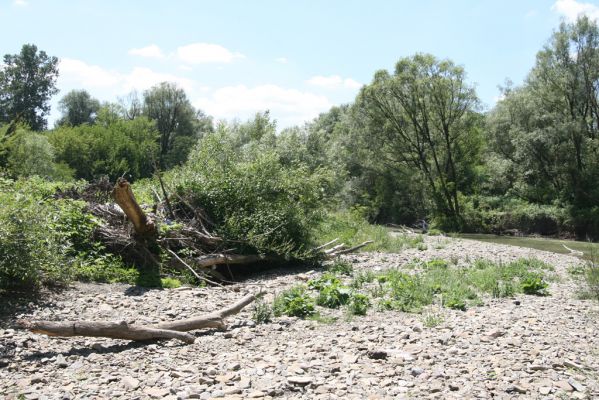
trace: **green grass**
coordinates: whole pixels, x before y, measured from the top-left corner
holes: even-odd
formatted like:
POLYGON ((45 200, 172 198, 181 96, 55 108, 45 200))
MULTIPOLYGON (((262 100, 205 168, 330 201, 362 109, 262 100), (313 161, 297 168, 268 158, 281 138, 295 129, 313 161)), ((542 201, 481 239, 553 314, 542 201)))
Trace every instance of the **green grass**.
POLYGON ((169 288, 173 289, 176 288, 181 287, 181 281, 175 278, 165 277, 167 278, 161 278, 161 287, 164 288, 169 288))
POLYGON ((422 235, 390 235, 387 227, 370 224, 356 212, 347 211, 330 214, 318 225, 313 234, 315 243, 320 244, 326 243, 337 238, 340 240, 336 243, 343 243, 349 247, 358 245, 366 241, 372 240, 373 243, 361 249, 361 251, 373 251, 391 253, 398 253, 407 248, 412 248, 416 247, 424 241, 422 235))

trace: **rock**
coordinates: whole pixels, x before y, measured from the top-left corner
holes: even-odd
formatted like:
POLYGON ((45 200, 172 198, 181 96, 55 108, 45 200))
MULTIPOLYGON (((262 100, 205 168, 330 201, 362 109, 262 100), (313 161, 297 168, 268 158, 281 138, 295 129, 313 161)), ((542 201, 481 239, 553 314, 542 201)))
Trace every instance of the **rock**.
POLYGON ((287 378, 287 381, 291 384, 296 385, 305 386, 313 382, 313 378, 309 376, 292 376, 287 378))
POLYGON ((527 389, 521 386, 517 385, 512 385, 507 388, 506 387, 506 392, 511 393, 516 393, 525 394, 527 393, 527 389))
POLYGON ((460 386, 458 384, 454 383, 449 383, 449 387, 450 391, 458 391, 460 390, 460 386))
POLYGON ((410 371, 411 375, 416 377, 424 373, 424 369, 417 367, 412 367, 410 371))
POLYGON ((566 360, 563 363, 564 366, 568 368, 581 369, 583 369, 583 366, 572 361, 566 360))
POLYGON ((137 379, 134 378, 129 376, 125 376, 125 377, 121 379, 121 383, 126 389, 130 390, 134 390, 138 388, 140 383, 137 379))
POLYGON ((65 368, 69 365, 68 363, 62 354, 59 354, 56 358, 56 362, 55 360, 56 365, 60 368, 65 368))
POLYGON ((267 394, 261 391, 252 391, 254 392, 250 392, 247 396, 249 398, 258 398, 263 397, 267 394))
POLYGON ((367 353, 367 354, 370 359, 378 360, 387 359, 388 355, 388 354, 386 351, 382 350, 372 350, 367 353))
POLYGON ((558 388, 567 392, 572 392, 574 389, 568 382, 567 380, 560 380, 554 382, 554 386, 558 388))
POLYGON ((168 395, 169 394, 169 390, 164 388, 156 387, 148 387, 143 389, 143 392, 152 398, 162 398, 168 395))
POLYGON ((574 379, 573 378, 569 378, 567 382, 575 390, 579 392, 584 392, 585 389, 584 386, 574 379))
POLYGON ((543 386, 539 388, 539 393, 542 395, 548 395, 551 391, 551 387, 545 386, 543 386))

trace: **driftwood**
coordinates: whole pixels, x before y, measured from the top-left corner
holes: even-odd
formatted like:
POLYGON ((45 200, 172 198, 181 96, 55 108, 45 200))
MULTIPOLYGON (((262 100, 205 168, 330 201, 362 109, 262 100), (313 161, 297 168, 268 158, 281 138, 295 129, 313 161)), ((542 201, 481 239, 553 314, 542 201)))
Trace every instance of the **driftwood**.
POLYGON ((195 336, 185 332, 199 329, 210 328, 225 328, 224 319, 239 312, 246 306, 250 304, 263 294, 262 293, 246 295, 236 303, 226 308, 211 313, 188 319, 163 323, 151 326, 134 325, 123 322, 80 321, 70 322, 62 322, 37 320, 17 320, 17 326, 35 333, 61 337, 83 336, 94 337, 104 337, 137 341, 143 341, 157 339, 177 339, 189 344, 194 342, 195 336))

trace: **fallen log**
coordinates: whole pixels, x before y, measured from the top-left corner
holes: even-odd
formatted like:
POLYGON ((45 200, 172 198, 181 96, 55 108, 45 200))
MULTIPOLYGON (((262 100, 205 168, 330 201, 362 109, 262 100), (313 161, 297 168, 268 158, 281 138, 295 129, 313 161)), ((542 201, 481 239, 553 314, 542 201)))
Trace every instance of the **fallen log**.
POLYGON ((193 343, 195 339, 193 335, 183 332, 129 324, 125 321, 117 322, 79 321, 72 322, 38 321, 20 320, 16 322, 20 328, 27 329, 34 333, 43 334, 50 336, 65 337, 79 336, 98 337, 104 337, 140 341, 155 339, 177 339, 189 344, 193 343))
POLYGON ((50 336, 63 337, 81 336, 94 337, 102 337, 138 341, 144 341, 156 339, 177 339, 189 344, 194 343, 195 337, 187 332, 193 330, 208 328, 225 328, 224 318, 239 313, 242 309, 263 295, 262 291, 261 293, 247 295, 229 307, 196 317, 178 321, 167 322, 149 326, 130 324, 124 321, 119 322, 85 321, 63 322, 20 319, 17 323, 17 327, 29 330, 34 333, 43 334, 50 336))

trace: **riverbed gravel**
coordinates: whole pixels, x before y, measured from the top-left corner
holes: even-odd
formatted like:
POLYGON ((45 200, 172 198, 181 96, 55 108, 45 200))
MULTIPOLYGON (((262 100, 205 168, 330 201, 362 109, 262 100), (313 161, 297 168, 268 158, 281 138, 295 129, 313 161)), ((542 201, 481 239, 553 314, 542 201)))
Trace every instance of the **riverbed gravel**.
MULTIPOLYGON (((522 295, 500 300, 486 299, 484 305, 463 311, 432 307, 420 315, 370 308, 366 316, 349 318, 339 309, 333 322, 280 317, 267 324, 257 324, 252 321, 252 306, 229 318, 226 330, 197 331, 195 344, 189 345, 173 340, 144 343, 98 338, 53 338, 11 328, 7 318, 0 330, 0 397, 8 399, 202 399, 223 398, 340 399, 599 399, 599 301, 578 299, 580 284, 568 271, 582 262, 575 257, 516 247, 436 236, 427 238, 421 249, 408 249, 398 254, 362 253, 345 256, 356 272, 402 267, 415 259, 443 258, 459 265, 467 264, 478 258, 507 261, 523 257, 535 257, 553 265, 558 278, 549 287, 550 296, 543 297, 522 295)), ((138 323, 154 323, 188 317, 215 310, 234 302, 249 292, 266 291, 266 302, 286 288, 320 275, 320 270, 295 269, 290 271, 273 270, 252 276, 237 284, 221 287, 148 290, 117 284, 75 284, 66 291, 49 295, 45 302, 28 304, 17 317, 66 321, 81 320, 134 321, 138 323)))

